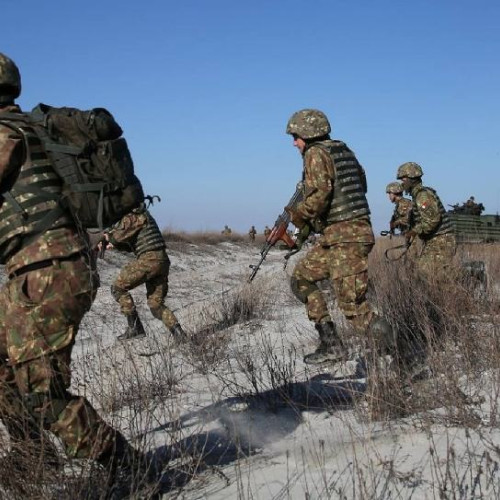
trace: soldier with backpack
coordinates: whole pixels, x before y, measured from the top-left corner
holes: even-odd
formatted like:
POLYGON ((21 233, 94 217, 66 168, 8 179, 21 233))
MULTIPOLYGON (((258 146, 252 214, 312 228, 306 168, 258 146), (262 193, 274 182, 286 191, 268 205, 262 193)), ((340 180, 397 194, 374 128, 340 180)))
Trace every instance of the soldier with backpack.
POLYGON ((154 317, 162 321, 177 342, 185 341, 187 337, 174 314, 164 303, 168 290, 168 280, 170 265, 170 261, 166 251, 165 241, 154 218, 143 203, 138 207, 130 212, 104 234, 105 239, 116 249, 134 253, 136 259, 123 267, 111 288, 112 294, 115 299, 120 305, 122 314, 126 316, 128 324, 126 331, 118 339, 123 340, 144 337, 145 332, 130 291, 143 283, 146 284, 147 302, 154 317))
POLYGON ((11 59, 0 53, 0 263, 4 264, 8 280, 0 291, 0 419, 6 413, 19 420, 24 417, 16 409, 20 404, 41 428, 52 432, 62 440, 67 456, 94 459, 108 469, 110 489, 121 488, 123 484, 120 479, 126 477, 131 486, 134 477, 145 476, 145 457, 130 445, 121 433, 103 420, 85 397, 69 393, 71 378, 71 355, 80 323, 95 298, 98 280, 84 233, 77 225, 71 211, 62 204, 63 185, 37 131, 15 101, 22 91, 19 69, 11 59))

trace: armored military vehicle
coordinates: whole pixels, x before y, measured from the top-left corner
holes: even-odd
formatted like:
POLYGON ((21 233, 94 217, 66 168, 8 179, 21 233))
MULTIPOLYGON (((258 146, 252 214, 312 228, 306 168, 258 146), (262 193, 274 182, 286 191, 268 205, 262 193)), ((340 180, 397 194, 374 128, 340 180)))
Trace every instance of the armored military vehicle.
POLYGON ((483 243, 500 242, 500 215, 477 215, 458 213, 454 210, 450 210, 448 214, 452 222, 456 238, 458 243, 483 243))

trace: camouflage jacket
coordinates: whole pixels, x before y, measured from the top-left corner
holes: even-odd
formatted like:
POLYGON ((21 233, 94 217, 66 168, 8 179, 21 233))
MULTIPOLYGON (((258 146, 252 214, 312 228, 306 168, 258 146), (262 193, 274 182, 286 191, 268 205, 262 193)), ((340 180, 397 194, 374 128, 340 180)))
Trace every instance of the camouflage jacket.
POLYGON ((127 214, 111 228, 107 232, 110 242, 119 250, 132 252, 137 256, 150 251, 165 251, 166 245, 163 237, 154 219, 146 208, 136 209, 127 214))
MULTIPOLYGON (((10 274, 26 265, 56 258, 67 257, 88 248, 85 239, 78 234, 75 227, 61 227, 56 229, 51 229, 39 234, 26 245, 17 246, 7 253, 9 257, 6 263, 6 272, 10 274)), ((15 174, 20 168, 25 160, 25 154, 23 138, 15 134, 11 128, 0 125, 0 185, 1 193, 15 185, 15 174)), ((15 105, 2 108, 0 112, 20 112, 20 108, 15 105)), ((0 220, 0 232, 3 228, 4 220, 0 220)), ((4 203, 1 197, 0 203, 4 203)))
POLYGON ((334 188, 335 168, 330 154, 322 148, 315 147, 305 149, 303 156, 303 162, 304 200, 298 204, 296 210, 314 229, 318 233, 322 235, 317 242, 321 244, 328 245, 340 243, 374 243, 374 236, 369 216, 364 216, 357 219, 336 222, 322 228, 320 222, 322 217, 329 209, 331 203, 334 188))
POLYGON ((420 183, 410 189, 410 193, 412 197, 412 215, 410 223, 411 228, 422 240, 427 240, 438 234, 443 234, 452 231, 450 222, 442 203, 436 192, 431 188, 425 187, 420 183))
POLYGON ((402 233, 403 233, 409 229, 410 221, 410 215, 412 206, 412 202, 408 199, 403 197, 396 202, 393 214, 391 218, 391 228, 399 228, 402 233))

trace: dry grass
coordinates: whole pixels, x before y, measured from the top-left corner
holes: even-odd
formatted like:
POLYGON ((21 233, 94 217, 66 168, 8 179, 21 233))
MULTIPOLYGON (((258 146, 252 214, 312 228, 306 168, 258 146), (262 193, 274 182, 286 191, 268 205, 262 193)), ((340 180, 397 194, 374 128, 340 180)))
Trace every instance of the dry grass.
MULTIPOLYGON (((339 383, 325 386, 299 369, 300 356, 288 333, 295 327, 285 312, 291 305, 289 296, 270 286, 264 289, 261 282, 235 289, 214 300, 200 311, 191 342, 172 350, 163 340, 152 340, 150 350, 156 356, 138 358, 131 347, 124 347, 126 365, 117 362, 113 353, 100 352, 99 359, 89 358, 83 372, 90 381, 106 377, 107 384, 88 387, 88 397, 102 408, 111 423, 131 429, 136 436, 167 421, 170 439, 167 447, 172 464, 184 471, 182 484, 170 491, 172 497, 193 498, 204 497, 203 489, 212 479, 238 483, 239 498, 258 497, 250 484, 251 466, 245 460, 267 443, 264 436, 259 442, 249 435, 247 411, 255 424, 258 414, 268 427, 285 411, 291 429, 302 423, 302 412, 313 409, 342 418, 340 410, 351 408, 359 421, 374 420, 389 427, 404 417, 412 426, 412 432, 426 434, 428 442, 427 468, 432 478, 430 489, 437 499, 494 498, 500 494, 499 478, 500 449, 488 432, 500 428, 500 331, 499 310, 500 256, 496 245, 461 246, 456 258, 457 265, 470 260, 485 262, 489 289, 478 295, 476 281, 426 282, 416 276, 408 260, 386 261, 384 250, 400 241, 380 239, 370 257, 371 299, 398 332, 398 354, 379 365, 365 390, 349 399, 339 383), (228 432, 224 439, 183 423, 178 405, 187 379, 205 383, 213 398, 213 407, 203 413, 205 419, 214 414, 223 422, 228 432), (459 453, 452 442, 439 448, 437 439, 443 428, 463 431, 466 446, 459 453), (411 369, 420 360, 432 368, 430 378, 411 380, 411 369), (272 319, 278 342, 266 334, 265 322, 272 319), (232 463, 236 476, 229 479, 221 466, 232 463), (241 403, 244 410, 233 411, 241 403)), ((358 499, 406 498, 410 488, 424 487, 423 469, 404 470, 399 455, 387 461, 368 458, 369 446, 354 452, 347 465, 332 472, 323 440, 313 450, 303 451, 303 468, 290 469, 287 484, 275 498, 286 498, 296 483, 304 481, 306 498, 352 498, 353 492, 358 499), (318 471, 324 470, 321 483, 308 480, 307 453, 312 453, 318 471)), ((6 455, 0 459, 0 498, 104 498, 99 482, 102 472, 84 463, 70 462, 63 468, 48 464, 31 444, 9 444, 5 440, 1 447, 6 455)), ((247 235, 165 232, 166 241, 181 245, 215 245, 225 242, 249 244, 247 235)), ((139 444, 145 450, 156 447, 144 437, 139 444)), ((346 418, 341 425, 353 425, 346 418)), ((353 429, 353 441, 359 438, 353 429)))

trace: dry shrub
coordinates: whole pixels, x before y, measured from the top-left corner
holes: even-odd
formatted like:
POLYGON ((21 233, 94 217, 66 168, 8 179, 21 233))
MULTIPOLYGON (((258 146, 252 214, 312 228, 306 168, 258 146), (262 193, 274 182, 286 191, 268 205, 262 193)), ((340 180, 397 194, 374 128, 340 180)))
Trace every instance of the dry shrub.
POLYGON ((221 234, 215 231, 198 231, 192 232, 178 231, 174 231, 170 229, 165 229, 162 233, 167 243, 181 243, 199 245, 217 245, 224 242, 239 243, 248 242, 248 237, 239 233, 234 232, 228 235, 221 234))
MULTIPOLYGON (((473 385, 482 372, 498 369, 500 358, 498 331, 498 318, 494 315, 495 299, 495 290, 488 290, 484 297, 479 298, 475 292, 476 282, 460 279, 462 272, 450 272, 447 279, 440 278, 423 280, 414 270, 410 259, 402 259, 390 262, 383 258, 383 252, 389 244, 385 241, 380 243, 371 257, 370 277, 373 287, 372 292, 379 309, 392 325, 396 332, 398 345, 396 361, 393 367, 400 379, 400 384, 410 395, 402 394, 402 403, 409 405, 411 411, 443 406, 449 410, 448 416, 454 419, 461 418, 464 425, 473 425, 478 420, 469 410, 470 401, 478 401, 479 384, 473 385), (467 390, 473 393, 470 397, 463 393, 464 380, 467 384, 467 390), (431 379, 427 370, 417 372, 426 365, 432 372, 431 379)), ((490 246, 477 246, 467 250, 467 260, 482 260, 487 258, 486 267, 490 283, 494 284, 499 263, 498 254, 491 253, 490 246)), ((382 405, 387 407, 394 402, 394 390, 390 387, 385 392, 382 384, 378 384, 377 395, 382 405)), ((465 258, 463 254, 458 254, 455 270, 459 268, 465 258)))

